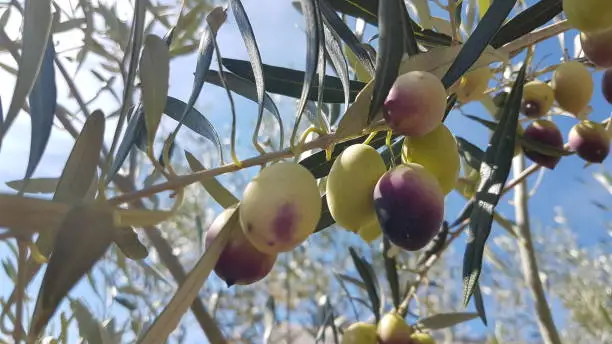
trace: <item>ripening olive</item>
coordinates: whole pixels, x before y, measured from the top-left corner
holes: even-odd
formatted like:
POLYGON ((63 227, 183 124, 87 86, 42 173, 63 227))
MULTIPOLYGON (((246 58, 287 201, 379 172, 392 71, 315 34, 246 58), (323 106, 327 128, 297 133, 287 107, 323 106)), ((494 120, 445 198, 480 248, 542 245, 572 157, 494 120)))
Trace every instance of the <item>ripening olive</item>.
MULTIPOLYGON (((234 228, 230 238, 219 257, 214 269, 216 275, 224 281, 225 281, 228 287, 235 285, 248 285, 259 281, 268 275, 274 266, 277 256, 276 254, 266 254, 259 251, 247 240, 240 226, 239 221, 233 223, 234 228)), ((233 213, 229 207, 219 214, 211 224, 205 236, 205 248, 208 249, 217 237, 233 213)))
POLYGON ((417 251, 426 246, 438 233, 443 220, 444 210, 444 194, 435 176, 421 165, 414 163, 407 163, 395 167, 383 175, 377 183, 374 193, 374 203, 378 219, 384 234, 394 245, 409 251, 417 251))
POLYGON ((398 134, 409 136, 418 136, 425 135, 439 125, 441 122, 446 110, 446 99, 447 95, 446 90, 440 79, 432 73, 421 71, 412 71, 399 76, 394 83, 384 103, 384 118, 389 127, 398 134))
POLYGON ((321 215, 322 204, 318 186, 315 178, 308 170, 301 165, 293 162, 279 162, 264 168, 246 186, 239 209, 240 221, 244 233, 247 238, 259 251, 270 254, 291 251, 306 240, 314 231, 321 215))

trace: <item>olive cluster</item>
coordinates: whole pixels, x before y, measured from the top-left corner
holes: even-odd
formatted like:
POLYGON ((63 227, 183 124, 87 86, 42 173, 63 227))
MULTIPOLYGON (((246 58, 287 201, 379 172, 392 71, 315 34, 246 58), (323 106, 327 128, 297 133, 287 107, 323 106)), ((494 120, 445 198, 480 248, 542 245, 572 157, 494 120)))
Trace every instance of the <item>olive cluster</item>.
POLYGON ((366 322, 357 322, 352 324, 344 330, 341 344, 435 344, 435 339, 428 333, 417 330, 405 322, 404 319, 394 312, 389 312, 382 317, 377 325, 366 322))
MULTIPOLYGON (((444 198, 455 186, 459 175, 460 161, 456 140, 442 121, 445 111, 447 93, 438 77, 426 72, 416 71, 398 76, 384 104, 386 120, 391 130, 404 136, 400 162, 388 168, 378 150, 365 143, 354 144, 342 151, 333 163, 325 183, 327 206, 332 217, 340 227, 357 234, 368 243, 384 234, 395 245, 409 251, 420 250, 432 240, 440 229, 444 214, 444 198)), ((311 172, 297 162, 281 161, 265 167, 247 184, 237 210, 239 220, 232 223, 236 227, 215 267, 216 274, 230 286, 234 284, 247 285, 261 280, 271 271, 279 254, 293 250, 304 242, 315 230, 320 218, 323 205, 319 185, 311 172)), ((210 246, 234 212, 232 207, 219 214, 206 233, 206 248, 210 246)))
MULTIPOLYGON (((383 235, 395 246, 408 251, 422 250, 437 235, 443 222, 445 197, 456 187, 460 169, 460 159, 456 139, 443 122, 449 93, 455 93, 460 104, 482 99, 495 72, 486 66, 472 69, 447 91, 438 76, 425 71, 412 71, 398 75, 383 104, 383 117, 390 130, 404 138, 399 163, 387 165, 378 151, 367 143, 354 144, 345 149, 334 161, 325 182, 326 201, 331 216, 340 227, 357 234, 368 243, 383 235)), ((235 228, 215 267, 215 273, 229 285, 254 283, 264 278, 273 268, 278 254, 290 251, 305 242, 316 229, 323 207, 319 183, 310 171, 297 162, 281 161, 265 167, 246 186, 237 210, 239 220, 232 223, 235 228)), ((603 125, 585 118, 595 88, 591 73, 583 64, 576 61, 566 61, 556 68, 550 81, 531 80, 524 85, 521 112, 532 122, 524 129, 518 126, 517 134, 523 137, 515 149, 515 154, 522 149, 528 158, 550 169, 556 168, 561 154, 551 154, 549 150, 535 149, 529 142, 543 144, 559 150, 565 150, 563 136, 554 122, 543 118, 556 105, 579 120, 569 133, 567 147, 587 162, 600 163, 607 157, 610 149, 610 137, 603 125)), ((604 29, 582 31, 580 36, 584 53, 597 67, 612 68, 612 26, 604 29)), ((218 215, 206 234, 206 247, 210 246, 235 210, 230 208, 218 215)), ((607 99, 612 101, 612 71, 605 74, 602 89, 607 99)), ((566 13, 575 20, 580 8, 574 8, 566 13)))

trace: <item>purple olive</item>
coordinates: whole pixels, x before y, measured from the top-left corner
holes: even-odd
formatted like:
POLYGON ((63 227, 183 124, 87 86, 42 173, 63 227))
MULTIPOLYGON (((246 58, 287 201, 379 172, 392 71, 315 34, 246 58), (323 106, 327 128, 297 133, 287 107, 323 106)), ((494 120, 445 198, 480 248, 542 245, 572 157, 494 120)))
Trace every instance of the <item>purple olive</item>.
POLYGON ((602 80, 602 92, 605 98, 608 102, 608 103, 612 104, 612 68, 608 68, 604 73, 602 80))
MULTIPOLYGON (((239 221, 235 221, 235 227, 232 231, 232 235, 222 252, 217 262, 214 270, 217 276, 226 282, 227 286, 238 285, 248 285, 260 281, 270 273, 276 261, 277 254, 266 254, 259 251, 253 246, 245 236, 240 226, 239 221)), ((208 249, 217 237, 232 213, 228 208, 218 215, 209 227, 205 237, 205 248, 208 249)))
POLYGON ((411 71, 398 77, 390 90, 384 103, 384 118, 389 127, 398 134, 409 136, 421 136, 427 134, 438 126, 441 122, 446 110, 446 99, 447 95, 446 90, 440 79, 432 73, 421 71, 411 71))
POLYGON ((408 251, 417 251, 426 246, 437 234, 442 224, 444 212, 444 194, 435 176, 421 165, 414 163, 405 163, 394 168, 384 174, 377 183, 374 192, 374 204, 377 216, 384 235, 395 245, 408 251))
POLYGON ((612 28, 608 29, 589 33, 581 32, 580 35, 581 47, 586 57, 595 65, 601 68, 605 68, 612 67, 612 28))
MULTIPOLYGON (((523 132, 523 137, 535 143, 539 143, 551 146, 559 149, 563 149, 563 138, 561 133, 555 123, 547 120, 536 120, 529 125, 523 132)), ((556 167, 561 158, 560 156, 552 156, 541 153, 523 145, 523 150, 526 156, 532 161, 552 170, 556 167)))
POLYGON ((577 153, 579 157, 588 162, 595 163, 600 163, 604 161, 608 155, 610 150, 610 138, 604 126, 600 123, 588 120, 582 120, 570 130, 568 143, 571 149, 577 153))

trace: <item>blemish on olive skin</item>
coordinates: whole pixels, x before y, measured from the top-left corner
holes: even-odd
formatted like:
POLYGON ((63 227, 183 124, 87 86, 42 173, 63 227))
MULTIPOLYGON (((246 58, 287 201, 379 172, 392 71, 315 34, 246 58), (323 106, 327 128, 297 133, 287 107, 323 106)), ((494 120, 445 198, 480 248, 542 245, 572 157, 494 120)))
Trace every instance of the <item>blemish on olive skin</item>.
POLYGON ((290 203, 284 203, 278 210, 273 222, 273 231, 276 237, 279 241, 286 242, 290 241, 293 237, 293 234, 295 230, 295 225, 297 218, 297 213, 294 204, 290 203))
POLYGON ((248 232, 252 232, 253 230, 253 225, 251 223, 247 223, 247 230, 248 232))
POLYGON ((275 245, 274 241, 270 241, 266 244, 271 247, 275 245))

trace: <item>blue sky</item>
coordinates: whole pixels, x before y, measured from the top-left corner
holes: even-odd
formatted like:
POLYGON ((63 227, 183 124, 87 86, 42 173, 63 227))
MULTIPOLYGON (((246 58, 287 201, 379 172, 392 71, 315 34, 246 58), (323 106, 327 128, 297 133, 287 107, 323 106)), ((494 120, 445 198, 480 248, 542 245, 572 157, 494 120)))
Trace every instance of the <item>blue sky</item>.
MULTIPOLYGON (((558 206, 564 209, 571 227, 579 233, 580 242, 586 245, 592 244, 604 234, 603 223, 610 220, 610 216, 590 204, 593 199, 608 205, 611 196, 592 179, 592 173, 598 171, 602 166, 593 166, 584 169, 579 157, 571 156, 562 160, 554 171, 548 171, 536 195, 530 199, 532 220, 545 225, 553 225, 554 207, 558 206)), ((252 23, 264 63, 298 69, 302 69, 305 63, 305 42, 302 17, 294 10, 289 1, 268 0, 266 7, 256 0, 243 0, 244 5, 252 23)), ((22 114, 14 124, 0 151, 0 192, 10 192, 3 182, 21 178, 25 170, 29 145, 29 118, 22 114)), ((196 106, 211 120, 223 138, 228 138, 231 117, 225 91, 213 85, 205 85, 196 106)), ((58 176, 69 153, 73 140, 67 133, 56 130, 52 135, 44 157, 35 175, 49 177, 58 176)), ((170 95, 186 101, 191 91, 192 74, 195 67, 195 56, 189 56, 175 59, 171 66, 170 95)), ((253 148, 243 146, 250 143, 251 129, 256 121, 257 105, 234 94, 239 124, 239 142, 242 146, 238 152, 242 159, 256 154, 253 148)), ((223 57, 248 59, 240 34, 231 13, 217 35, 223 57)), ((489 133, 481 126, 463 118, 460 113, 452 113, 446 123, 457 136, 462 136, 485 149, 489 133)), ((546 65, 558 63, 561 51, 558 39, 552 38, 538 45, 536 59, 546 65)), ((611 106, 605 102, 599 90, 601 71, 594 74, 595 91, 591 104, 593 108, 592 119, 600 121, 611 115, 611 106)), ((447 219, 452 220, 464 205, 462 197, 452 193, 448 196, 446 208, 447 219)), ((76 79, 87 99, 96 91, 91 87, 95 80, 82 70, 76 79)), ((289 135, 293 119, 294 103, 284 99, 279 105, 289 135)), ((555 119, 566 140, 570 127, 576 123, 575 119, 556 115, 555 119)), ((12 84, 4 83, 0 86, 0 96, 6 111, 12 92, 12 84)), ((478 104, 470 104, 464 108, 466 112, 488 118, 486 110, 478 104)), ((498 209, 512 219, 513 209, 508 203, 511 193, 502 200, 498 209)), ((81 283, 71 294, 77 297, 88 298, 92 293, 81 283)), ((103 109, 112 110, 116 107, 108 96, 94 104, 103 109)), ((5 296, 10 290, 5 274, 0 274, 0 293, 5 296)), ((575 31, 569 31, 566 36, 567 49, 572 52, 575 31)), ((460 239, 456 244, 456 251, 462 254, 464 241, 460 239)), ((59 97, 67 97, 66 88, 60 85, 59 97)), ((6 257, 8 253, 0 244, 0 258, 6 257)), ((8 54, 1 54, 0 58, 4 62, 11 59, 8 54)), ((199 148, 190 146, 188 142, 183 146, 197 152, 199 148)), ((602 165, 607 170, 611 168, 609 159, 602 165)), ((198 339, 201 332, 197 329, 191 334, 198 339)), ((68 38, 59 38, 61 44, 67 44, 68 38)), ((0 71, 0 76, 5 80, 9 76, 0 71)), ((245 173, 251 175, 257 170, 249 169, 245 173)), ((110 129, 107 135, 108 140, 113 135, 110 129)), ((164 132, 171 130, 172 126, 167 126, 164 132)), ((434 11, 434 15, 443 15, 438 11, 434 11)), ((213 61, 213 68, 217 69, 216 62, 213 61)), ((166 32, 157 32, 160 36, 166 32)), ((535 178, 530 178, 531 185, 535 178)))

